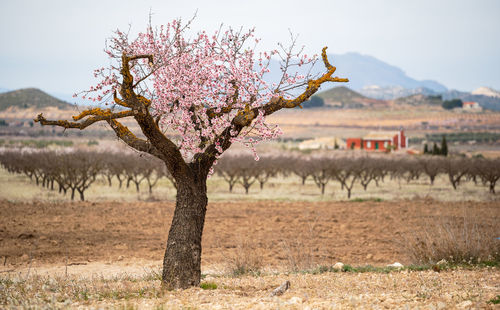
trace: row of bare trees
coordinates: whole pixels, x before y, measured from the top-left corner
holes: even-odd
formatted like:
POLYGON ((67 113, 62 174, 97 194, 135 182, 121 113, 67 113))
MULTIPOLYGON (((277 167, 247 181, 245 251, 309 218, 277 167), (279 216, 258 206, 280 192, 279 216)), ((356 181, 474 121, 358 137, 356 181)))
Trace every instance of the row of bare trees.
MULTIPOLYGON (((354 185, 358 184, 366 191, 370 183, 378 186, 387 178, 409 183, 424 178, 432 185, 438 175, 445 175, 455 190, 465 181, 471 181, 488 187, 490 193, 495 193, 495 186, 500 177, 500 159, 468 158, 445 158, 429 156, 409 157, 349 157, 322 155, 299 155, 295 154, 263 155, 258 162, 250 155, 227 155, 220 159, 216 167, 216 174, 226 181, 231 193, 235 185, 241 185, 248 195, 251 185, 258 184, 261 190, 271 178, 280 176, 285 178, 295 174, 304 185, 307 180, 312 180, 324 195, 327 184, 337 181, 350 199, 354 185)), ((168 178, 176 188, 175 181, 167 171, 164 164, 153 156, 128 153, 91 152, 80 150, 76 152, 36 151, 8 151, 0 154, 0 162, 9 172, 25 174, 38 185, 54 190, 56 185, 61 194, 70 193, 72 201, 77 193, 83 201, 85 191, 101 176, 110 187, 116 181, 119 188, 134 186, 139 193, 140 184, 147 184, 149 194, 161 178, 168 178)))
POLYGON ((176 185, 171 176, 167 171, 163 162, 149 155, 141 155, 134 153, 123 153, 95 152, 78 150, 74 152, 70 151, 7 151, 0 154, 0 163, 8 172, 23 174, 39 185, 54 191, 57 184, 59 194, 65 194, 70 193, 73 201, 77 192, 82 202, 85 198, 85 191, 96 181, 99 176, 103 177, 108 185, 112 186, 113 180, 117 181, 120 189, 125 183, 127 188, 133 183, 138 193, 140 183, 146 183, 150 194, 152 193, 152 189, 162 177, 166 177, 176 185))
POLYGON ((428 178, 429 184, 433 185, 437 175, 446 175, 455 190, 463 181, 472 181, 477 184, 488 186, 490 192, 495 194, 495 186, 500 177, 500 159, 468 158, 439 158, 431 156, 407 157, 349 157, 322 155, 305 156, 307 155, 280 154, 282 155, 263 155, 257 163, 252 156, 242 155, 223 156, 216 167, 216 171, 229 185, 230 192, 236 184, 242 185, 248 194, 250 186, 259 181, 261 190, 270 177, 279 175, 286 177, 293 175, 299 176, 303 185, 309 179, 313 180, 323 195, 328 182, 335 181, 340 183, 341 188, 346 191, 348 199, 350 198, 355 184, 360 184, 365 191, 371 183, 378 186, 388 177, 392 180, 406 181, 408 183, 415 180, 419 180, 423 177, 428 178))

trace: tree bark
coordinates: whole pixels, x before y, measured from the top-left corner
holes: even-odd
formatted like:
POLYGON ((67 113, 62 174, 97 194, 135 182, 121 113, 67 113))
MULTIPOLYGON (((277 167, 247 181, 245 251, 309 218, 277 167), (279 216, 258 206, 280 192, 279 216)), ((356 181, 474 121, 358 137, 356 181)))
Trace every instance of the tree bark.
POLYGON ((207 196, 206 177, 195 180, 188 177, 177 179, 177 192, 176 205, 169 233, 163 264, 163 270, 162 279, 163 285, 166 289, 187 288, 194 286, 199 286, 201 275, 201 243, 207 204, 208 200, 207 196))

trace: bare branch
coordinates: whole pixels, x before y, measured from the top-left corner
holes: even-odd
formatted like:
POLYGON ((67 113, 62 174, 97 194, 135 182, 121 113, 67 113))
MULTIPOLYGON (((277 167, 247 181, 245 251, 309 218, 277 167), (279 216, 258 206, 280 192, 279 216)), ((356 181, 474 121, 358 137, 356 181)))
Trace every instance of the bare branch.
POLYGON ((326 53, 327 46, 322 49, 322 56, 325 67, 329 70, 327 72, 317 79, 308 80, 306 90, 300 95, 293 99, 285 99, 281 96, 272 98, 267 104, 260 108, 254 108, 249 111, 242 111, 233 119, 233 123, 243 126, 247 126, 257 117, 259 110, 263 110, 265 116, 269 115, 283 108, 294 108, 300 105, 311 97, 315 93, 316 93, 321 85, 326 82, 346 82, 350 81, 346 78, 332 77, 332 74, 336 71, 336 67, 332 66, 329 62, 326 53))
POLYGON ((41 125, 46 125, 59 126, 65 128, 76 128, 82 130, 91 125, 97 122, 105 120, 107 121, 110 120, 132 116, 134 115, 133 111, 124 111, 116 113, 111 113, 111 109, 101 110, 99 107, 94 109, 86 110, 76 116, 73 116, 74 122, 63 120, 46 120, 43 114, 39 114, 34 120, 34 122, 40 122, 41 125), (81 122, 76 122, 87 116, 92 116, 81 122))

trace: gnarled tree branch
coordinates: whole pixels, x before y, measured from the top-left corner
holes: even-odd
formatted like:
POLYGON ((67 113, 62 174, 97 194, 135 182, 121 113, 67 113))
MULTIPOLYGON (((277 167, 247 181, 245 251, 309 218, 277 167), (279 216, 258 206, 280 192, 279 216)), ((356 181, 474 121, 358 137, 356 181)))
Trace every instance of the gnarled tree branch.
POLYGON ((112 120, 126 117, 134 115, 133 111, 125 111, 114 113, 112 113, 110 109, 104 110, 98 108, 83 111, 78 115, 72 118, 76 121, 72 122, 65 120, 48 120, 42 115, 44 114, 39 114, 34 120, 34 122, 40 122, 41 125, 46 125, 59 126, 65 128, 76 128, 82 130, 91 125, 97 122, 105 120, 112 120), (85 117, 89 117, 81 122, 76 122, 79 121, 85 117))

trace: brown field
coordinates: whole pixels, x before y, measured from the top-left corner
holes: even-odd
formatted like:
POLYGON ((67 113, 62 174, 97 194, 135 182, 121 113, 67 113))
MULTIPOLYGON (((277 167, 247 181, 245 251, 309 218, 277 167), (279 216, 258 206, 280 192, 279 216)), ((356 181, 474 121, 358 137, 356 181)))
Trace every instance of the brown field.
MULTIPOLYGON (((209 204, 203 240, 203 266, 208 269, 217 265, 230 264, 233 256, 255 256, 263 267, 288 267, 293 260, 299 260, 300 269, 305 269, 318 265, 331 265, 339 261, 353 265, 385 265, 396 261, 406 264, 410 263, 401 243, 415 231, 421 230, 424 224, 451 217, 458 217, 466 214, 482 225, 494 225, 498 230, 500 221, 500 207, 497 202, 441 202, 430 200, 411 201, 405 200, 394 202, 275 202, 271 201, 253 202, 222 202, 209 204)), ((0 203, 1 220, 0 225, 0 253, 6 260, 6 266, 17 266, 29 263, 30 257, 38 264, 65 264, 66 260, 70 262, 108 261, 146 259, 161 260, 174 207, 174 203, 144 202, 125 203, 109 202, 49 203, 45 202, 13 203, 5 200, 0 203)))

